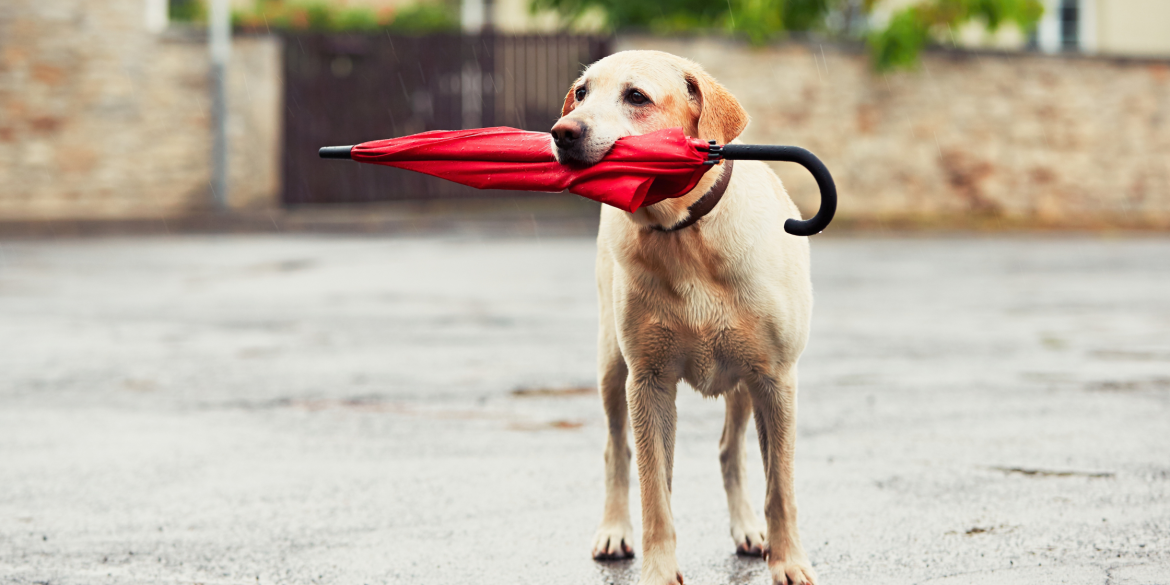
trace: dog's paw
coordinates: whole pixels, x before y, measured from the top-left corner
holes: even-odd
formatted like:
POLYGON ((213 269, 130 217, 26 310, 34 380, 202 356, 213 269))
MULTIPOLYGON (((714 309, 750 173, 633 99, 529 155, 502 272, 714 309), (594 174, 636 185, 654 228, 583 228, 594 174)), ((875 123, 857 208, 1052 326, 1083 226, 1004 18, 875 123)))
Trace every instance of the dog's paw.
POLYGON ((795 560, 786 562, 782 561, 773 563, 769 560, 769 568, 772 575, 772 579, 773 585, 816 585, 816 575, 810 564, 807 560, 795 560))
POLYGON ((766 545, 766 527, 754 517, 748 519, 732 520, 731 535, 736 547, 736 553, 740 555, 753 556, 762 556, 766 545))
POLYGON ((628 524, 607 524, 601 526, 595 535, 592 550, 592 555, 595 560, 610 560, 631 558, 635 556, 633 545, 633 534, 632 527, 628 524))

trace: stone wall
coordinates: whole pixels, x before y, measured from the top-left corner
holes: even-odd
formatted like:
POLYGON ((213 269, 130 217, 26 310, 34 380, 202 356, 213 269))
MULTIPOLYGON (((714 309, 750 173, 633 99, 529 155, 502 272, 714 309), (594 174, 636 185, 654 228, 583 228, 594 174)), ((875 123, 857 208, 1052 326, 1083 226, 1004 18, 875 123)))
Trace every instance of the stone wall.
MULTIPOLYGON (((210 151, 209 64, 205 34, 197 31, 170 30, 157 35, 146 30, 143 0, 4 0, 0 5, 0 219, 152 217, 180 214, 209 206, 210 151)), ((267 37, 236 37, 230 74, 231 206, 243 207, 274 204, 278 188, 280 81, 279 40, 267 37)))
MULTIPOLYGON (((840 194, 839 218, 869 221, 907 220, 1012 223, 1069 227, 1128 226, 1170 227, 1170 61, 1132 61, 1025 54, 931 53, 924 56, 921 70, 880 76, 871 72, 862 49, 791 43, 756 49, 732 42, 698 39, 622 38, 616 49, 657 49, 688 57, 702 64, 738 97, 753 118, 741 140, 748 143, 794 144, 808 148, 823 159, 835 176, 840 194)), ((815 182, 798 166, 777 162, 775 167, 805 213, 815 209, 815 182)))

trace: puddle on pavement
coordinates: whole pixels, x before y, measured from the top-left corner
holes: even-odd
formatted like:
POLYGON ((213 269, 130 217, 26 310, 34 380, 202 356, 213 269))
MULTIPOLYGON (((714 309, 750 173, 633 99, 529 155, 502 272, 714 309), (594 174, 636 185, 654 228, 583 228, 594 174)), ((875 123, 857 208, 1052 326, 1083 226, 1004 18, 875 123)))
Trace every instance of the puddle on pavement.
POLYGON ((580 421, 564 420, 554 420, 545 422, 513 422, 508 425, 509 430, 528 431, 551 430, 573 430, 583 427, 584 423, 580 421))
POLYGON ((1086 384, 1086 389, 1091 391, 1106 392, 1127 392, 1150 391, 1161 391, 1170 390, 1170 377, 1159 377, 1141 380, 1106 380, 1093 382, 1086 384))
POLYGON ((359 396, 339 399, 324 398, 320 399, 306 398, 281 398, 258 402, 234 402, 208 406, 212 408, 237 408, 247 410, 273 410, 282 409, 297 410, 314 413, 329 411, 343 411, 363 413, 388 413, 397 415, 438 420, 472 420, 499 421, 507 423, 506 429, 524 431, 561 430, 576 430, 586 425, 584 421, 563 419, 539 420, 524 418, 516 413, 483 409, 448 409, 421 407, 416 404, 389 401, 379 396, 359 396))
POLYGON ((1051 470, 1036 468, 1012 467, 993 466, 988 469, 1002 472, 1008 475, 1016 474, 1037 477, 1076 477, 1099 478, 1111 478, 1116 475, 1112 472, 1099 472, 1072 470, 1051 470))
MULTIPOLYGON (((1006 532, 1010 532, 1018 527, 1005 524, 1003 524, 996 526, 974 526, 962 532, 963 535, 968 536, 974 536, 982 534, 986 534, 995 532, 999 533, 1006 532)), ((944 534, 951 535, 957 535, 961 533, 958 531, 949 531, 944 534)))
POLYGON ((1117 350, 1098 350, 1090 352, 1090 356, 1097 359, 1109 361, 1165 361, 1170 362, 1170 352, 1139 351, 1117 350))
POLYGON ((519 398, 548 397, 565 397, 588 396, 597 394, 597 389, 593 387, 586 387, 551 388, 518 388, 511 391, 511 396, 519 398))
POLYGON ((127 390, 135 392, 152 392, 158 389, 158 383, 153 380, 138 378, 130 378, 123 381, 123 387, 127 390))
POLYGON ((256 272, 292 272, 304 270, 314 267, 318 262, 311 259, 291 259, 270 263, 259 264, 249 267, 250 270, 256 272))

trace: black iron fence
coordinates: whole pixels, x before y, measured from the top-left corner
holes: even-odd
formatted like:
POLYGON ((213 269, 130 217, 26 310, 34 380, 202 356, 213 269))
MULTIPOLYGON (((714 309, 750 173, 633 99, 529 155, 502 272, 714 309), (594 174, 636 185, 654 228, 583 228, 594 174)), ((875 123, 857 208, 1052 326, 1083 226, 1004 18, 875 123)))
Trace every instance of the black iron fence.
POLYGON ((349 164, 318 159, 317 148, 328 145, 351 144, 433 130, 506 126, 546 132, 559 116, 565 93, 585 66, 609 54, 609 38, 577 35, 482 36, 436 35, 414 37, 383 35, 295 35, 284 39, 284 100, 283 202, 289 204, 358 202, 403 199, 492 196, 501 192, 476 190, 416 173, 372 165, 349 164))

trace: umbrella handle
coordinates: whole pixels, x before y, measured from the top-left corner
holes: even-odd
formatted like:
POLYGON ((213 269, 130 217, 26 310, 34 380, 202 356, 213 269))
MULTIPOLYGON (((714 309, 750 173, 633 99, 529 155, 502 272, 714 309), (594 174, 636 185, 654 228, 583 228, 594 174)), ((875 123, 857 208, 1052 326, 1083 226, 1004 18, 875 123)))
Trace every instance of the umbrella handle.
POLYGON ((783 227, 788 233, 799 236, 810 236, 822 232, 833 219, 837 205, 837 196, 835 184, 827 168, 817 157, 807 150, 796 146, 750 145, 730 144, 720 147, 712 144, 710 155, 713 161, 719 158, 738 160, 757 160, 795 162, 805 167, 814 177, 818 185, 821 197, 821 203, 818 212, 809 220, 787 219, 783 227))

